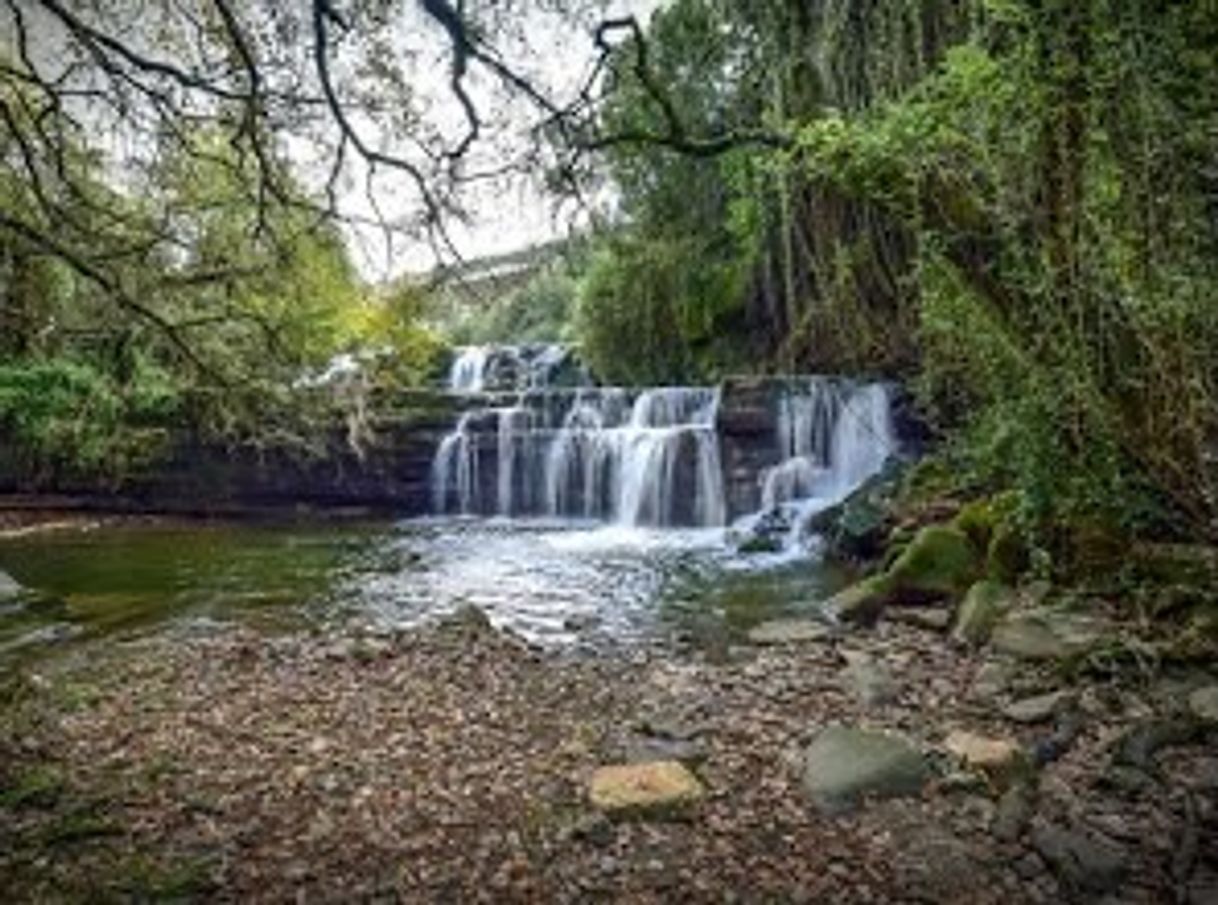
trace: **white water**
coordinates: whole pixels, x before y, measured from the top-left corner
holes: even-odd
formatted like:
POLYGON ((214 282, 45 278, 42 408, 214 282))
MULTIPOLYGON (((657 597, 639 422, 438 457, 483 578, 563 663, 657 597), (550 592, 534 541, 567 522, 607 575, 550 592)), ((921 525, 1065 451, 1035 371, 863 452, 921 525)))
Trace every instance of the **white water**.
POLYGON ((879 470, 898 449, 893 429, 889 391, 883 384, 851 384, 823 378, 810 378, 793 384, 779 404, 776 429, 782 461, 761 473, 762 511, 742 518, 736 527, 750 531, 760 518, 776 516, 789 527, 782 546, 786 553, 803 549, 809 518, 842 500, 879 470))
POLYGON ((706 388, 655 388, 631 395, 625 390, 587 387, 572 391, 523 392, 515 404, 467 412, 439 446, 433 466, 433 500, 436 513, 585 518, 632 526, 723 526, 727 517, 716 427, 718 391, 706 388), (495 469, 493 491, 479 481, 481 459, 495 469), (496 425, 493 436, 487 428, 491 417, 496 425))
MULTIPOLYGON (((488 393, 485 407, 468 410, 438 447, 432 471, 433 511, 440 514, 581 519, 622 526, 718 528, 727 524, 729 516, 718 428, 720 390, 707 387, 664 387, 636 390, 583 385, 567 389, 550 386, 551 376, 568 363, 568 352, 561 346, 472 346, 461 350, 450 371, 449 387, 465 393, 488 393)), ((776 518, 787 528, 783 548, 792 552, 804 547, 808 517, 839 501, 881 468, 895 450, 888 389, 882 384, 859 384, 827 378, 788 380, 774 402, 774 463, 757 474, 762 511, 737 519, 736 528, 750 531, 763 518, 776 518)))

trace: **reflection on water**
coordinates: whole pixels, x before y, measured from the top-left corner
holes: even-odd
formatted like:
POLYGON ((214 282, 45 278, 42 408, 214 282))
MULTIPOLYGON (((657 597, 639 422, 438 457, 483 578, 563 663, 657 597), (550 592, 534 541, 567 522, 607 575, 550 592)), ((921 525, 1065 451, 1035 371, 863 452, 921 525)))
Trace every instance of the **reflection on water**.
POLYGON ((722 531, 663 531, 539 521, 429 519, 388 524, 237 524, 138 520, 106 524, 100 528, 0 539, 0 567, 39 596, 0 604, 0 652, 37 651, 74 637, 95 637, 121 631, 233 621, 271 630, 359 624, 377 627, 406 626, 447 613, 468 602, 484 608, 494 622, 545 644, 585 643, 597 646, 659 642, 680 638, 703 642, 727 637, 763 619, 812 607, 837 582, 815 563, 769 563, 754 569, 731 555, 722 543, 722 531))

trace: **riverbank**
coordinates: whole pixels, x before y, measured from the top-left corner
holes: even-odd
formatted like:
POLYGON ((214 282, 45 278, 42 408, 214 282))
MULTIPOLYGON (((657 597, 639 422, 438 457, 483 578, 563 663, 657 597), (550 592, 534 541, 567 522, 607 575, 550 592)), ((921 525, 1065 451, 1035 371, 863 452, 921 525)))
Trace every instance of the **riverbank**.
POLYGON ((541 651, 467 613, 440 625, 391 635, 339 639, 293 635, 273 639, 235 628, 125 642, 16 675, 6 685, 0 875, 14 900, 161 895, 267 901, 288 899, 740 901, 1090 901, 1110 893, 1122 902, 1203 901, 1218 887, 1218 770, 1213 732, 1187 713, 1191 695, 1213 678, 1196 673, 1135 683, 1082 678, 1051 704, 1028 705, 1062 681, 1054 669, 951 646, 937 630, 884 620, 873 630, 842 635, 795 631, 804 641, 736 647, 716 660, 649 653, 593 658, 541 651), (917 793, 826 809, 809 771, 810 750, 834 724, 888 733, 909 743, 926 770, 917 793), (589 805, 588 782, 606 764, 661 759, 687 762, 705 790, 701 800, 663 818, 609 816, 589 805), (998 758, 967 765, 949 751, 948 737, 961 730, 1017 746, 1020 769, 1008 771, 998 758))

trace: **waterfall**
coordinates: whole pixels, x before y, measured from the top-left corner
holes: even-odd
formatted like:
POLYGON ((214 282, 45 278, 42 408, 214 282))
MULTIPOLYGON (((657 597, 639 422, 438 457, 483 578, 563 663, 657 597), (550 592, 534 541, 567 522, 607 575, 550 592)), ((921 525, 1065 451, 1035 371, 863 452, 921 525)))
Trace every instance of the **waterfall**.
POLYGON ((515 404, 468 411, 439 445, 432 467, 433 506, 437 513, 454 512, 509 516, 576 517, 647 526, 690 525, 708 527, 723 525, 727 515, 715 422, 719 393, 709 388, 655 388, 633 394, 624 389, 583 387, 576 389, 532 389, 519 392, 515 404), (494 484, 480 485, 483 473, 494 473, 494 484))
POLYGON ((486 346, 468 346, 460 349, 451 366, 448 382, 449 389, 459 392, 481 392, 484 386, 486 369, 490 348, 486 346))
POLYGON ((752 523, 767 517, 786 527, 785 548, 797 547, 803 537, 807 521, 812 515, 841 501, 871 476, 877 473, 898 448, 891 419, 889 388, 880 383, 858 384, 826 378, 810 378, 792 383, 778 404, 776 434, 780 462, 760 473, 762 511, 751 517, 752 523))
MULTIPOLYGON (((577 518, 635 526, 724 526, 730 517, 719 424, 722 391, 713 387, 659 387, 640 390, 593 386, 562 346, 471 346, 459 351, 448 380, 470 406, 436 450, 431 475, 434 512, 487 516, 577 518)), ((773 427, 773 450, 749 461, 744 472, 733 458, 733 487, 755 475, 762 510, 751 519, 776 518, 795 545, 809 516, 841 499, 881 468, 895 449, 887 386, 828 378, 772 380, 762 414, 773 427)))

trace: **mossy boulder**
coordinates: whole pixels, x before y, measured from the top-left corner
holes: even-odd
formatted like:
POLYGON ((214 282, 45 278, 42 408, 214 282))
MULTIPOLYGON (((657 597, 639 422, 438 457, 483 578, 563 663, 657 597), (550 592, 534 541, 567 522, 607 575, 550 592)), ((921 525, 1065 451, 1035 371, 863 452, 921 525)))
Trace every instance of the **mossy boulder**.
POLYGON ((919 603, 954 597, 964 593, 981 572, 982 564, 980 552, 964 531, 949 525, 933 525, 921 528, 884 576, 893 598, 907 603, 919 603))
POLYGON ((1027 568, 1029 559, 1027 545, 1021 532, 1010 521, 1000 523, 994 528, 987 546, 985 567, 987 576, 995 581, 1012 585, 1027 568))
POLYGON ((969 589, 960 608, 952 634, 956 640, 970 644, 981 644, 988 640, 995 625, 1014 606, 1015 594, 1009 586, 992 580, 985 579, 974 583, 969 589))
POLYGON ((851 585, 836 594, 825 603, 825 608, 831 616, 845 622, 868 624, 875 621, 889 601, 891 594, 891 587, 885 575, 875 575, 851 585))

